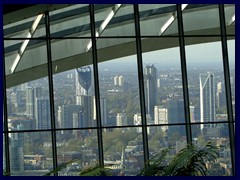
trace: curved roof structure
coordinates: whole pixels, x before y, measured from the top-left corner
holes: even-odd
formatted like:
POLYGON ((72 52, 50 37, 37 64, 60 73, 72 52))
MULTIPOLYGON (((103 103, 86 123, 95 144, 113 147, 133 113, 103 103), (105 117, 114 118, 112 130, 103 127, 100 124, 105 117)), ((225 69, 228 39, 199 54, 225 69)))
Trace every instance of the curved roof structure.
MULTIPOLYGON (((91 33, 89 5, 35 5, 28 8, 4 15, 4 36, 5 58, 5 65, 7 88, 26 82, 47 76, 47 59, 46 32, 44 16, 43 12, 50 9, 50 32, 53 73, 57 73, 87 65, 92 64, 91 33)), ((95 18, 96 38, 98 54, 98 62, 102 62, 113 59, 136 54, 136 42, 134 18, 134 11, 132 5, 113 4, 99 4, 95 6, 95 18), (107 37, 109 41, 104 41, 107 37)), ((142 38, 142 42, 146 45, 142 47, 142 52, 147 52, 169 48, 178 47, 178 33, 176 5, 172 4, 160 4, 156 5, 152 4, 139 5, 140 30, 142 38), (159 41, 155 41, 155 38, 163 38, 163 42, 159 41)), ((218 13, 217 5, 209 4, 187 4, 182 6, 184 33, 187 36, 202 36, 202 38, 194 38, 184 43, 188 45, 217 41, 219 41, 220 31, 220 23, 218 17, 218 13)), ((235 35, 235 6, 229 5, 225 5, 225 16, 227 31, 228 35, 235 35)))

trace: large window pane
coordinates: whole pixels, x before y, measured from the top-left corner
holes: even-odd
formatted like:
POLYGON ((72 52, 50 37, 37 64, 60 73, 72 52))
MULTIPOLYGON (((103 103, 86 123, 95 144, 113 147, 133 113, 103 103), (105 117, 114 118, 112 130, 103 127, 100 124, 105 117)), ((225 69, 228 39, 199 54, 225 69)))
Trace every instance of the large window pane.
POLYGON ((31 38, 33 37, 40 38, 46 37, 45 23, 43 14, 39 14, 39 15, 29 18, 23 18, 23 20, 12 23, 13 22, 9 22, 4 26, 3 30, 4 34, 4 38, 31 38))
POLYGON ((150 158, 154 157, 156 155, 161 153, 161 150, 169 150, 168 155, 165 160, 168 162, 172 159, 175 154, 176 154, 183 148, 187 145, 185 129, 185 125, 169 126, 165 125, 163 126, 151 126, 147 127, 148 129, 148 138, 149 152, 150 158))
POLYGON ((218 5, 210 4, 204 4, 200 5, 194 4, 189 4, 183 12, 183 16, 184 34, 187 35, 219 35, 220 33, 220 29, 219 14, 218 5))
POLYGON ((215 127, 205 133, 201 130, 201 125, 192 125, 192 129, 193 141, 195 143, 201 147, 205 145, 209 140, 212 144, 218 148, 217 151, 219 156, 216 162, 206 163, 207 169, 207 175, 210 176, 227 176, 232 175, 232 169, 230 144, 229 137, 228 124, 224 123, 221 123, 217 124, 213 124, 209 125, 209 126, 215 127))
POLYGON ((225 15, 225 20, 226 28, 227 32, 226 30, 227 35, 235 35, 235 5, 233 4, 226 4, 224 5, 225 15))
POLYGON ((95 18, 96 34, 97 38, 99 36, 133 36, 135 35, 134 22, 133 5, 121 4, 112 4, 114 5, 108 4, 96 4, 95 6, 94 4, 95 12, 95 18))
POLYGON ((114 175, 121 175, 128 176, 137 175, 144 166, 143 153, 143 147, 142 136, 140 132, 139 134, 137 128, 132 128, 128 127, 130 128, 118 128, 104 129, 103 136, 103 141, 104 161, 104 165, 109 167, 114 175))
POLYGON ((23 125, 23 130, 46 129, 51 129, 50 110, 50 105, 48 83, 48 78, 43 76, 45 76, 48 74, 46 65, 47 59, 46 51, 46 47, 43 43, 42 46, 34 48, 27 47, 19 62, 18 66, 15 68, 13 73, 11 72, 12 64, 16 61, 17 53, 5 53, 6 82, 6 86, 12 88, 7 88, 7 96, 8 118, 8 123, 9 127, 13 126, 16 127, 21 124, 23 125), (31 69, 25 73, 24 72, 27 67, 31 69))
POLYGON ((54 73, 56 73, 53 77, 54 81, 55 109, 55 117, 56 123, 58 128, 78 128, 95 127, 97 123, 96 122, 96 112, 95 101, 94 82, 92 60, 91 53, 86 54, 83 50, 89 39, 66 39, 52 44, 52 54, 54 65, 54 73), (59 55, 59 51, 64 52, 59 55))
MULTIPOLYGON (((206 122, 227 121, 228 117, 227 114, 226 101, 224 76, 223 69, 223 65, 221 44, 220 40, 216 42, 199 44, 186 46, 187 67, 188 71, 189 98, 190 100, 191 122, 199 122, 203 123, 206 122)), ((191 43, 191 41, 198 41, 198 39, 203 39, 204 37, 198 38, 186 38, 186 44, 191 43)), ((204 128, 211 129, 211 125, 201 125, 202 130, 204 128)), ((214 41, 214 38, 205 37, 214 41)))
POLYGON ((179 48, 177 48, 178 44, 178 38, 150 38, 148 39, 142 39, 143 61, 144 72, 145 100, 145 104, 147 115, 147 124, 164 124, 181 123, 185 123, 184 106, 182 90, 182 79, 180 63, 179 48), (155 49, 159 48, 164 50, 157 50, 148 52, 151 48, 155 49), (164 49, 169 46, 177 46, 175 48, 164 49))
MULTIPOLYGON (((41 176, 46 174, 52 169, 53 165, 52 155, 51 134, 50 132, 30 132, 26 133, 22 132, 16 133, 9 133, 9 142, 10 160, 11 176, 41 176)), ((17 125, 14 130, 20 130, 24 128, 23 125, 17 125)))
POLYGON ((99 164, 98 159, 98 152, 99 154, 97 143, 98 145, 97 138, 97 131, 92 129, 88 129, 86 130, 67 130, 57 131, 57 160, 59 165, 65 163, 66 167, 62 169, 61 170, 61 171, 57 173, 61 176, 76 176, 82 171, 88 168, 94 167, 97 164, 99 164))
POLYGON ((139 7, 140 22, 141 30, 141 35, 143 36, 147 36, 174 35, 178 35, 177 21, 176 14, 176 5, 174 4, 140 4, 139 7))
POLYGON ((77 5, 71 5, 68 7, 64 8, 54 11, 50 12, 50 24, 51 37, 81 37, 85 36, 90 37, 90 24, 89 9, 89 5, 87 4, 79 4, 77 5))
MULTIPOLYGON (((119 126, 134 125, 134 115, 140 112, 140 108, 139 89, 138 85, 137 62, 136 55, 133 55, 122 58, 115 59, 104 62, 98 64, 99 69, 100 87, 100 98, 102 118, 102 125, 107 126, 119 126)), ((109 56, 112 51, 108 45, 112 44, 116 44, 117 42, 124 41, 124 42, 128 41, 125 46, 118 47, 114 47, 115 49, 114 53, 130 54, 135 54, 136 52, 134 45, 136 43, 130 41, 134 41, 134 39, 100 39, 97 41, 98 53, 99 61, 101 61, 109 56), (102 48, 105 46, 107 48, 102 48), (108 47, 110 50, 108 51, 108 47)))

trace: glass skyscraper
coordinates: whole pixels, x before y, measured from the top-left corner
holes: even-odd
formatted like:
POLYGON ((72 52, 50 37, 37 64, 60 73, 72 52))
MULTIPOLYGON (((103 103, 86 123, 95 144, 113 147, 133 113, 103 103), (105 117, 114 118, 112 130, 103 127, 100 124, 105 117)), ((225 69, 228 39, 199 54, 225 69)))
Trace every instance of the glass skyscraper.
MULTIPOLYGON (((201 122, 214 122, 215 120, 215 91, 214 74, 210 73, 206 73, 208 74, 201 74, 200 77, 200 114, 201 122)), ((213 124, 210 125, 210 124, 207 125, 201 124, 201 131, 204 127, 208 128, 213 127, 213 124)))
POLYGON ((154 116, 154 107, 157 103, 157 98, 156 100, 157 92, 157 69, 153 66, 155 65, 147 65, 144 69, 145 87, 146 87, 145 91, 145 95, 146 109, 147 114, 151 114, 150 115, 153 120, 154 116))

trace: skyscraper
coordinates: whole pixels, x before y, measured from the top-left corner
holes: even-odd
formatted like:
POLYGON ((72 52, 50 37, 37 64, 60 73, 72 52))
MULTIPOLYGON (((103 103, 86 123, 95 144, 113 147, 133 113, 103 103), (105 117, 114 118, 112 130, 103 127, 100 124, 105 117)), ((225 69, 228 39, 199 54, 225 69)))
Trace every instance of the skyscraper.
MULTIPOLYGON (((184 123, 185 121, 184 108, 184 104, 183 100, 169 100, 169 101, 167 105, 167 112, 168 122, 169 124, 184 123)), ((175 125, 177 126, 169 126, 168 128, 168 132, 172 135, 174 133, 179 133, 179 135, 185 135, 185 131, 184 126, 180 125, 175 125)))
MULTIPOLYGON (((60 110, 59 112, 59 116, 62 118, 58 120, 61 121, 61 128, 72 128, 74 127, 73 120, 73 113, 79 113, 81 110, 81 106, 79 105, 70 104, 66 105, 63 105, 60 110), (60 114, 61 112, 61 116, 60 114)), ((75 124, 76 126, 76 123, 75 124)))
MULTIPOLYGON (((76 69, 75 79, 76 91, 76 98, 81 95, 88 95, 88 91, 90 88, 92 79, 91 68, 88 66, 84 66, 86 67, 81 67, 76 69)), ((76 99, 76 103, 78 100, 79 99, 76 99)))
POLYGON ((36 129, 49 129, 51 128, 50 115, 50 103, 48 98, 36 98, 35 101, 35 113, 36 125, 36 129))
POLYGON ((220 82, 218 82, 217 85, 216 100, 216 104, 217 108, 221 108, 226 106, 226 98, 225 94, 224 83, 220 82))
MULTIPOLYGON (((23 172, 24 170, 24 156, 23 152, 24 140, 24 133, 13 133, 9 134, 9 141, 11 145, 9 146, 10 154, 10 165, 11 171, 12 173, 17 172, 23 172)), ((21 125, 17 125, 17 127, 11 127, 10 131, 13 130, 22 130, 24 129, 23 125, 19 124, 21 125)))
MULTIPOLYGON (((215 97, 214 78, 214 74, 210 73, 205 73, 207 74, 200 74, 200 119, 201 123, 206 122, 214 122, 215 120, 215 97)), ((201 124, 200 128, 203 130, 203 128, 210 128, 214 126, 211 124, 201 124)))
POLYGON ((125 81, 124 77, 121 75, 119 76, 115 76, 114 79, 114 85, 117 86, 123 86, 125 81))
POLYGON ((153 66, 155 65, 147 65, 144 70, 145 88, 145 94, 146 112, 148 115, 149 113, 152 119, 154 118, 154 107, 157 103, 157 69, 153 66))
POLYGON ((26 90, 26 115, 30 118, 35 118, 35 98, 37 98, 41 97, 41 87, 28 87, 26 90))
MULTIPOLYGON (((103 125, 108 125, 108 124, 107 117, 108 119, 107 114, 106 99, 105 97, 100 97, 100 101, 101 113, 101 121, 103 125)), ((95 98, 94 101, 95 103, 95 98)))

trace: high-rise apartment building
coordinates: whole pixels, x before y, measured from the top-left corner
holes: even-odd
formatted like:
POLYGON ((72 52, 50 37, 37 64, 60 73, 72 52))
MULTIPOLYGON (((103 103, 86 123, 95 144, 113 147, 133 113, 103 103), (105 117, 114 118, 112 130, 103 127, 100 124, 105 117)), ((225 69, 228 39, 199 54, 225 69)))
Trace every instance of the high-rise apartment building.
MULTIPOLYGON (((160 106, 155 106, 154 109, 154 124, 168 124, 168 109, 160 106)), ((161 130, 164 131, 165 131, 169 128, 166 126, 161 126, 161 130)))
POLYGON ((145 95, 146 111, 148 115, 149 113, 152 119, 154 118, 154 107, 157 103, 157 98, 156 100, 157 94, 157 69, 153 66, 155 65, 147 65, 144 69, 145 88, 145 95))
MULTIPOLYGON (((214 122, 215 120, 215 97, 214 78, 214 74, 212 73, 207 73, 205 74, 200 74, 200 119, 201 123, 208 122, 214 122)), ((211 124, 201 124, 200 129, 201 127, 201 131, 204 127, 206 128, 210 128, 214 126, 211 124)))

